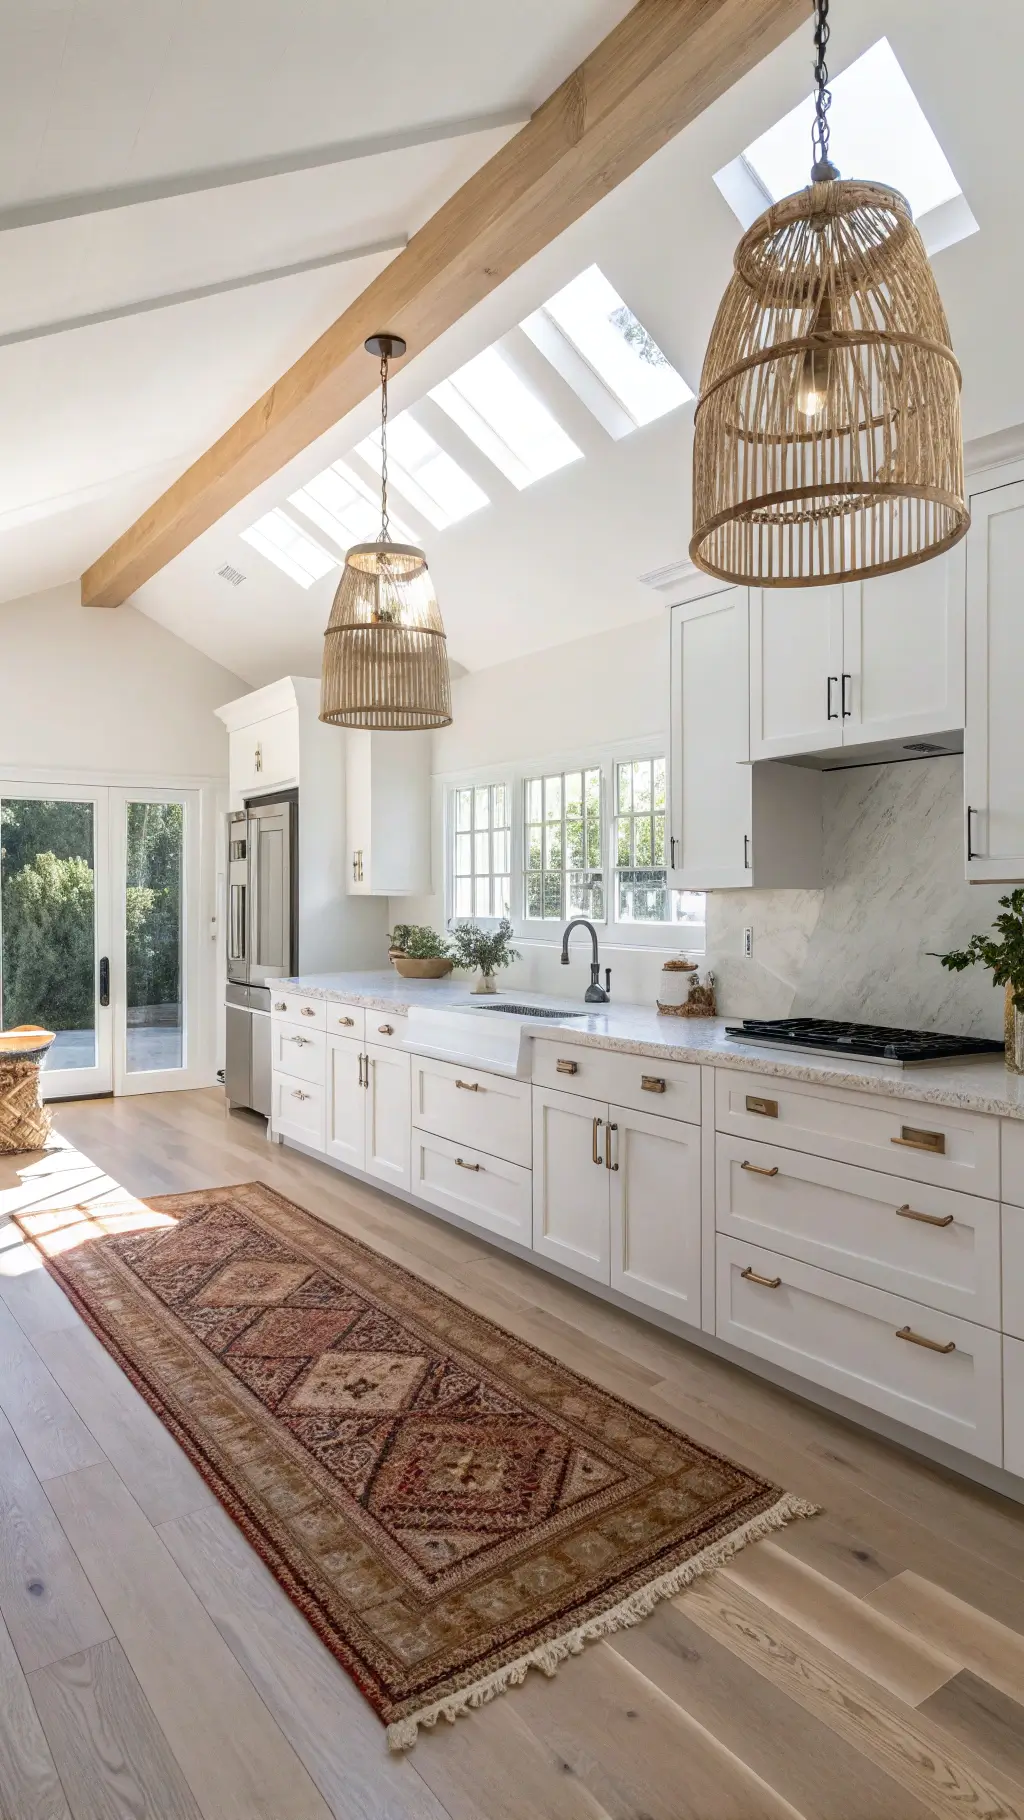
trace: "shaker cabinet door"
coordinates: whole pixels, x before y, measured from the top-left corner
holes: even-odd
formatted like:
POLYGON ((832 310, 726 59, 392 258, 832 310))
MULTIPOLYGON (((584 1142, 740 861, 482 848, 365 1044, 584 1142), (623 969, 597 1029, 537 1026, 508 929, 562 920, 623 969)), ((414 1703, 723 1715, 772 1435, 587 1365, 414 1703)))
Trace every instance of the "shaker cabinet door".
POLYGON ((957 550, 894 574, 843 586, 843 657, 840 694, 844 746, 896 739, 909 741, 961 729, 964 724, 964 553, 957 550))
POLYGON ((533 1203, 533 1249, 605 1285, 610 1279, 609 1185, 611 1172, 605 1146, 615 1138, 608 1130, 608 1104, 536 1087, 533 1092, 534 1148, 533 1203))
POLYGON ((843 590, 840 585, 806 588, 750 589, 750 759, 777 758, 841 746, 843 725, 841 695, 843 617, 843 590))
POLYGON ((966 541, 967 595, 967 707, 965 737, 965 872, 970 881, 1010 881, 1024 879, 1024 718, 1021 711, 1021 679, 1024 674, 1024 480, 971 496, 972 523, 966 541))
POLYGON ((611 1133, 611 1286, 643 1303, 699 1327, 701 1263, 701 1127, 612 1105, 608 1110, 611 1133))
POLYGON ((674 888, 699 890, 750 885, 751 815, 751 775, 749 763, 749 721, 748 590, 732 589, 673 608, 671 636, 670 881, 674 888))

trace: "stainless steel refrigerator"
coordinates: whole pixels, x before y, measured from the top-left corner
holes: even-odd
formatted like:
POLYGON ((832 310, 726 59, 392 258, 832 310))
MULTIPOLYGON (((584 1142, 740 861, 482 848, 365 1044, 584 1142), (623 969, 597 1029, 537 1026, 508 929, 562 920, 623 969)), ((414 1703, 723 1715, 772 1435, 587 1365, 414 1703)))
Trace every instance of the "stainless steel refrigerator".
POLYGON ((229 1105, 247 1107, 269 1117, 271 1108, 271 1051, 270 984, 275 980, 295 975, 298 968, 296 903, 298 810, 296 791, 254 801, 228 815, 226 1042, 225 1087, 229 1105))

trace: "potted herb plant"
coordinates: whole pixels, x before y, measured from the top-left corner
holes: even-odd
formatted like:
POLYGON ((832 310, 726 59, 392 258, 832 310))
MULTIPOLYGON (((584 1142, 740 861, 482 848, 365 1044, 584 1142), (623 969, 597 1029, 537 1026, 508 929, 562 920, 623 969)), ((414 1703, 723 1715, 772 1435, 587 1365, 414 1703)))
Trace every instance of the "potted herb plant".
POLYGON ((973 935, 964 949, 951 951, 939 957, 942 965, 952 971, 960 971, 979 962, 991 972, 993 985, 1004 987, 1004 1025, 1006 1066, 1015 1072, 1024 1074, 1024 888, 1018 888, 998 900, 1002 912, 995 920, 993 927, 1000 937, 973 935))
POLYGON ((444 977, 452 971, 454 961, 451 944, 429 926, 396 924, 389 937, 389 957, 400 976, 407 978, 436 979, 444 977))
POLYGON ((496 989, 494 976, 497 970, 507 967, 519 957, 518 951, 511 945, 512 925, 509 919, 503 917, 494 932, 485 932, 477 924, 467 923, 458 925, 453 934, 452 948, 456 964, 462 968, 479 970, 479 977, 471 988, 474 993, 493 993, 496 989))

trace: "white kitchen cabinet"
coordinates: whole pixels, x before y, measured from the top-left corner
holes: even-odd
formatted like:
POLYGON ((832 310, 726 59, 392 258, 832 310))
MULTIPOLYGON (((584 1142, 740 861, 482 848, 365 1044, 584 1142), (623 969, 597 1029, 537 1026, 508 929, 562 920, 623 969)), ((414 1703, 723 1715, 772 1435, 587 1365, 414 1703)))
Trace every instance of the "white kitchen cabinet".
POLYGON ((347 890, 353 896, 394 896, 428 894, 431 890, 431 736, 427 733, 384 733, 352 730, 347 734, 346 777, 349 860, 347 890))
POLYGON ((607 1103, 536 1087, 533 1092, 533 1248, 539 1253, 604 1284, 610 1283, 610 1148, 616 1134, 609 1129, 609 1109, 607 1103))
POLYGON ((746 589, 730 589, 673 607, 671 618, 670 689, 670 886, 695 890, 752 886, 816 888, 821 882, 821 844, 820 779, 815 772, 774 764, 750 765, 748 598, 746 589))
POLYGON ((274 1072, 272 1076, 271 1127, 276 1137, 290 1139, 310 1149, 323 1152, 325 1125, 325 1095, 323 1082, 304 1081, 291 1075, 274 1072))
POLYGON ((411 1069, 409 1055, 400 1049, 377 1044, 364 1047, 352 1038, 327 1036, 325 1153, 335 1160, 400 1189, 410 1188, 411 1069))
POLYGON ((961 553, 954 551, 890 575, 821 588, 752 590, 750 600, 750 674, 751 758, 779 758, 891 741, 906 742, 956 732, 964 726, 964 585, 961 553))
POLYGON ((700 1323, 701 1244, 701 1127, 613 1105, 607 1109, 611 1131, 611 1286, 639 1301, 698 1327, 700 1323))
POLYGON ((1003 1341, 1004 1423, 1004 1465, 1006 1470, 1024 1478, 1024 1342, 1007 1336, 1003 1341))
POLYGON ((843 588, 836 585, 816 588, 750 590, 750 755, 753 760, 813 752, 841 743, 842 714, 840 679, 842 671, 843 588))
POLYGON ((229 733, 229 774, 233 792, 248 797, 296 785, 298 781, 299 757, 298 716, 294 709, 268 715, 229 733))
POLYGON ((965 849, 967 878, 972 881, 1010 881, 1024 879, 1024 718, 1021 711, 1021 680, 1024 675, 1024 478, 970 496, 972 521, 966 542, 967 651, 967 707, 965 741, 965 849))

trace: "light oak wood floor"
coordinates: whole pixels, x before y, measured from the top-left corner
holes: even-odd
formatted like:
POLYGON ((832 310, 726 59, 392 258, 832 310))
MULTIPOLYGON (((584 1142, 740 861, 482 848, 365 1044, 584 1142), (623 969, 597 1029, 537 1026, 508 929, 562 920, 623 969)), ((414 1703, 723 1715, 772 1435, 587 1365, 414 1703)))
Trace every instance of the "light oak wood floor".
POLYGON ((491 1820, 823 1820, 1024 1819, 1024 1513, 1019 1509, 450 1227, 266 1141, 260 1120, 227 1112, 217 1091, 66 1104, 56 1114, 63 1150, 0 1161, 0 1816, 13 1820, 491 1820), (753 1548, 633 1629, 590 1647, 549 1680, 539 1675, 471 1717, 424 1735, 409 1757, 389 1757, 379 1723, 9 1223, 11 1211, 108 1197, 119 1185, 142 1196, 260 1178, 632 1401, 824 1506, 824 1514, 753 1548))

